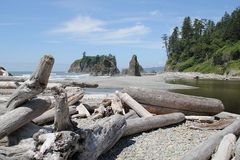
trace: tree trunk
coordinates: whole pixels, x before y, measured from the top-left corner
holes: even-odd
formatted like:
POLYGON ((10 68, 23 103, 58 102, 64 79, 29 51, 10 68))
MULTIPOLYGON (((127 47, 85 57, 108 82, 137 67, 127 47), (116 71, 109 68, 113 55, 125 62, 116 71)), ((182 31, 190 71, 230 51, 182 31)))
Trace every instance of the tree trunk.
POLYGON ((36 70, 32 75, 29 80, 26 81, 16 90, 14 92, 11 96, 6 105, 6 108, 8 108, 8 110, 12 110, 19 106, 25 102, 31 99, 35 96, 40 93, 46 88, 51 71, 53 66, 54 60, 53 56, 45 55, 41 60, 36 70))
POLYGON ((224 136, 230 133, 234 134, 237 136, 239 135, 240 129, 240 120, 238 119, 236 119, 233 123, 224 129, 209 137, 207 140, 186 153, 182 158, 182 160, 208 160, 214 152, 216 148, 220 143, 224 136))
POLYGON ((216 99, 185 95, 181 94, 168 92, 169 91, 152 90, 140 88, 127 88, 123 90, 125 91, 124 92, 128 93, 130 96, 140 103, 150 107, 154 108, 156 112, 156 114, 160 114, 176 112, 181 112, 187 115, 191 114, 194 115, 214 115, 224 110, 224 107, 221 101, 216 99))
POLYGON ((117 96, 125 103, 135 111, 139 116, 144 117, 150 117, 153 115, 150 113, 142 106, 131 97, 126 93, 116 92, 117 96))
POLYGON ((59 132, 60 131, 69 130, 73 130, 73 125, 70 118, 69 109, 67 103, 67 95, 64 90, 63 88, 58 88, 60 89, 55 88, 56 93, 57 91, 56 95, 54 95, 55 98, 57 103, 56 104, 55 108, 54 123, 54 129, 59 132))
POLYGON ((9 134, 15 131, 19 128, 30 122, 33 119, 37 117, 47 110, 50 106, 51 104, 50 100, 40 99, 34 99, 13 110, 8 112, 3 115, 0 116, 0 123, 1 121, 0 128, 0 139, 9 134))
POLYGON ((229 135, 225 135, 222 140, 217 150, 217 151, 212 159, 213 160, 230 160, 230 158, 234 155, 234 151, 236 143, 236 136, 233 134, 227 134, 229 135))
POLYGON ((121 100, 116 97, 115 99, 111 100, 111 107, 115 115, 117 113, 121 114, 125 114, 125 111, 121 102, 121 100))
POLYGON ((134 110, 130 109, 129 112, 124 115, 125 117, 125 119, 131 119, 136 118, 140 118, 136 112, 134 110))
POLYGON ((185 118, 184 114, 180 113, 170 113, 172 114, 160 115, 150 117, 142 118, 128 119, 126 129, 123 136, 133 135, 134 134, 158 128, 181 122, 185 120, 185 118))

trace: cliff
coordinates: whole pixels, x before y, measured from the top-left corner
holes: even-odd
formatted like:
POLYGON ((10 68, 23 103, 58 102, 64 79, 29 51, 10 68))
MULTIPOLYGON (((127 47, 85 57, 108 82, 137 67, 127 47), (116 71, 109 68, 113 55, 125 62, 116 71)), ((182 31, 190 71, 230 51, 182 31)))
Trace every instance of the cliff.
POLYGON ((71 65, 68 71, 68 72, 73 73, 89 73, 92 75, 97 76, 108 75, 113 76, 111 75, 119 74, 119 70, 117 67, 117 65, 115 56, 109 55, 108 56, 104 55, 91 56, 87 56, 84 54, 82 58, 74 61, 71 65))

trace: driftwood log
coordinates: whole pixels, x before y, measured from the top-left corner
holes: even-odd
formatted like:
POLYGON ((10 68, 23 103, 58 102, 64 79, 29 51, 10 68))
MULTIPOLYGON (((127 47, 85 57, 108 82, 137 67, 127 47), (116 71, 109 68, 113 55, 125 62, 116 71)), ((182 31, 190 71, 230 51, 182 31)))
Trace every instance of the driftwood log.
POLYGON ((0 83, 0 88, 3 89, 15 89, 21 85, 17 82, 6 82, 8 81, 4 82, 5 81, 1 82, 0 83))
POLYGON ((136 88, 132 87, 133 88, 128 88, 124 89, 124 92, 128 93, 130 96, 138 102, 142 104, 151 112, 151 111, 156 114, 160 114, 176 112, 181 112, 185 114, 186 115, 214 115, 223 111, 224 109, 223 103, 219 100, 211 98, 200 97, 194 96, 185 95, 177 93, 167 92, 169 91, 152 90, 140 88, 136 88))
POLYGON ((233 119, 240 118, 240 115, 238 114, 227 112, 223 111, 225 112, 220 112, 220 113, 214 116, 215 117, 219 119, 233 119))
POLYGON ((222 140, 217 150, 217 151, 212 159, 213 160, 228 160, 234 155, 234 151, 236 143, 236 136, 233 134, 227 134, 229 135, 225 135, 222 140))
POLYGON ((124 115, 125 117, 125 119, 131 119, 136 118, 140 118, 136 112, 134 110, 130 109, 129 112, 124 115))
POLYGON ((85 115, 85 117, 89 117, 90 115, 89 111, 87 110, 85 106, 81 103, 81 104, 76 107, 77 110, 79 115, 85 115))
POLYGON ((40 134, 36 137, 36 141, 39 147, 35 149, 37 151, 34 158, 39 159, 39 157, 44 160, 53 159, 71 159, 92 160, 96 159, 103 153, 109 150, 121 137, 124 132, 126 124, 125 118, 119 115, 115 115, 110 117, 87 129, 82 130, 78 130, 74 132, 68 131, 63 131, 55 133, 40 134))
POLYGON ((33 119, 37 117, 47 110, 50 106, 51 105, 51 101, 50 100, 42 99, 34 99, 30 101, 26 103, 25 103, 19 107, 0 116, 0 120, 1 124, 0 125, 0 139, 9 134, 15 131, 19 128, 30 122, 33 119))
POLYGON ((186 153, 182 158, 182 160, 208 160, 214 152, 216 148, 220 143, 224 136, 230 133, 234 134, 234 135, 238 136, 240 132, 240 119, 236 119, 233 123, 224 129, 211 136, 204 142, 199 145, 186 153))
POLYGON ((116 93, 119 98, 131 108, 140 116, 143 117, 149 117, 153 116, 152 114, 147 111, 144 107, 137 102, 131 97, 126 93, 122 93, 118 91, 116 93))
POLYGON ((236 160, 240 160, 240 139, 239 137, 236 143, 235 154, 235 158, 236 160))
MULTIPOLYGON (((54 121, 55 109, 56 108, 53 108, 49 110, 43 113, 43 114, 39 116, 34 119, 33 118, 33 122, 37 124, 38 125, 40 125, 54 121)), ((72 115, 76 113, 77 113, 76 106, 69 106, 69 114, 72 115)))
POLYGON ((215 119, 215 117, 213 116, 185 116, 186 121, 187 120, 200 122, 205 123, 213 123, 215 119))
POLYGON ((74 94, 71 96, 67 98, 68 106, 72 105, 78 102, 79 102, 79 100, 83 98, 84 94, 84 92, 81 92, 74 94))
POLYGON ((185 120, 185 118, 184 114, 180 113, 170 113, 172 114, 160 115, 150 117, 140 118, 131 119, 127 120, 127 124, 126 129, 124 133, 124 136, 132 135, 138 133, 162 127, 167 126, 172 124, 176 124, 185 120))
POLYGON ((53 56, 45 55, 41 60, 36 70, 32 75, 29 80, 25 81, 18 89, 16 89, 9 99, 6 105, 6 109, 7 107, 9 111, 14 109, 23 103, 27 101, 43 91, 46 87, 47 86, 49 77, 53 66, 54 60, 53 56))

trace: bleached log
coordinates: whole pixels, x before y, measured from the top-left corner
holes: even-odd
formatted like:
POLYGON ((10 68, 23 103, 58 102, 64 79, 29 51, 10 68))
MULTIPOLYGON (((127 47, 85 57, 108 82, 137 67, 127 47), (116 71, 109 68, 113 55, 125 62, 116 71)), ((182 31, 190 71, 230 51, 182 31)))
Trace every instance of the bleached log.
POLYGON ((52 89, 57 87, 58 88, 64 87, 63 86, 63 85, 59 83, 48 83, 47 85, 47 89, 51 90, 52 89))
POLYGON ((84 94, 83 92, 78 92, 80 93, 77 93, 67 98, 68 104, 68 106, 72 105, 78 102, 79 102, 79 100, 83 98, 84 94))
POLYGON ((48 99, 49 100, 43 99, 34 99, 13 110, 8 112, 3 115, 0 116, 0 139, 9 134, 15 131, 19 128, 30 122, 33 119, 37 117, 47 110, 50 106, 51 105, 51 101, 48 99))
POLYGON ((185 119, 188 120, 192 121, 196 121, 204 123, 213 123, 215 118, 213 117, 215 116, 185 116, 185 119))
POLYGON ((136 112, 134 110, 130 109, 129 112, 124 115, 125 117, 125 119, 131 119, 136 118, 140 118, 136 112))
POLYGON ((160 115, 149 117, 140 118, 130 119, 127 120, 127 124, 126 129, 124 133, 124 136, 132 135, 138 133, 162 127, 167 126, 173 124, 179 123, 185 120, 185 118, 184 114, 180 113, 170 113, 172 114, 160 115))
POLYGON ((40 93, 46 88, 51 71, 54 63, 54 59, 53 57, 49 55, 45 55, 41 60, 36 70, 32 75, 29 80, 25 81, 19 88, 17 88, 11 96, 6 105, 6 108, 8 108, 8 110, 12 110, 35 96, 40 93))
POLYGON ((240 160, 240 139, 239 137, 236 143, 235 152, 235 158, 236 160, 240 160))
MULTIPOLYGON (((83 82, 78 81, 69 79, 70 80, 49 80, 49 83, 60 83, 66 86, 74 86, 84 88, 97 88, 98 86, 98 84, 95 84, 83 82)), ((24 82, 29 79, 27 77, 19 76, 0 76, 0 81, 9 81, 24 82)))
POLYGON ((103 153, 108 151, 120 138, 125 130, 126 122, 124 117, 119 115, 114 115, 99 122, 95 125, 90 127, 87 129, 81 129, 74 132, 68 131, 63 131, 55 133, 50 133, 37 136, 36 139, 37 145, 35 157, 36 159, 40 158, 44 160, 52 159, 56 158, 57 159, 73 159, 73 154, 75 159, 88 160, 92 160, 96 159, 103 153))
POLYGON ((130 107, 140 116, 143 117, 149 117, 154 116, 150 113, 142 106, 131 97, 126 93, 122 93, 118 91, 116 93, 119 98, 130 107))
POLYGON ((6 82, 2 81, 4 82, 0 82, 0 88, 3 89, 15 89, 20 86, 18 82, 6 82))
POLYGON ((65 92, 63 88, 54 88, 54 89, 56 93, 54 96, 56 100, 57 103, 55 107, 54 124, 54 129, 59 132, 60 131, 69 130, 73 130, 73 125, 70 118, 69 109, 67 105, 67 94, 65 92))
POLYGON ((77 110, 79 115, 85 115, 85 117, 89 117, 90 115, 89 111, 87 110, 85 106, 81 103, 81 104, 76 107, 77 110))
POLYGON ((216 120, 212 123, 201 123, 195 124, 189 127, 192 129, 207 130, 220 130, 225 128, 234 122, 234 119, 219 119, 221 120, 216 120))
POLYGON ((208 160, 214 152, 216 148, 220 143, 223 137, 228 134, 231 133, 237 136, 239 135, 240 131, 240 119, 236 119, 233 123, 224 129, 209 137, 206 141, 195 147, 191 150, 186 153, 182 158, 182 160, 208 160))
POLYGON ((96 119, 103 118, 105 114, 106 110, 106 108, 102 105, 99 106, 99 107, 94 110, 93 117, 91 118, 96 119))
MULTIPOLYGON (((54 121, 55 108, 53 108, 49 110, 44 113, 38 117, 37 116, 34 120, 33 118, 33 122, 37 124, 38 125, 40 125, 54 121)), ((69 114, 72 115, 76 113, 77 113, 76 106, 69 106, 69 114)))
POLYGON ((233 119, 240 118, 240 115, 238 114, 227 112, 223 111, 225 112, 220 112, 219 114, 215 115, 216 118, 223 119, 233 119))
POLYGON ((213 160, 230 160, 230 158, 234 155, 234 151, 236 143, 236 136, 233 134, 228 134, 226 135, 225 135, 220 143, 219 147, 218 147, 217 151, 212 159, 213 160))
POLYGON ((185 114, 186 115, 214 115, 223 111, 224 109, 223 103, 219 100, 211 98, 200 97, 196 96, 183 95, 183 94, 169 92, 167 91, 153 90, 141 88, 137 88, 131 87, 132 88, 128 88, 124 89, 124 92, 128 93, 131 97, 141 104, 145 105, 150 108, 154 108, 155 114, 161 114, 177 112, 181 112, 185 114))
POLYGON ((111 107, 115 115, 117 113, 121 114, 125 114, 125 111, 122 104, 120 99, 116 98, 115 97, 112 101, 111 99, 111 107))

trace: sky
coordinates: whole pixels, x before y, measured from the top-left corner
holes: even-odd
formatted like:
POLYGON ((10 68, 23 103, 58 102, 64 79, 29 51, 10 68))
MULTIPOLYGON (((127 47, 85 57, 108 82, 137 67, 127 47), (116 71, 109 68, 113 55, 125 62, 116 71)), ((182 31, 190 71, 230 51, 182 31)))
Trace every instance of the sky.
POLYGON ((117 60, 117 64, 120 69, 127 68, 130 60, 133 54, 137 54, 139 63, 145 68, 149 67, 164 66, 167 59, 166 53, 161 38, 162 34, 170 34, 175 26, 181 26, 184 17, 189 16, 192 18, 203 18, 218 21, 223 15, 225 11, 230 13, 236 8, 240 6, 240 0, 141 0, 20 0, 0 0, 0 65, 11 71, 33 71, 41 58, 45 54, 51 54, 55 59, 54 71, 67 71, 73 61, 82 57, 82 53, 85 51, 86 55, 109 54, 115 55, 117 60))

